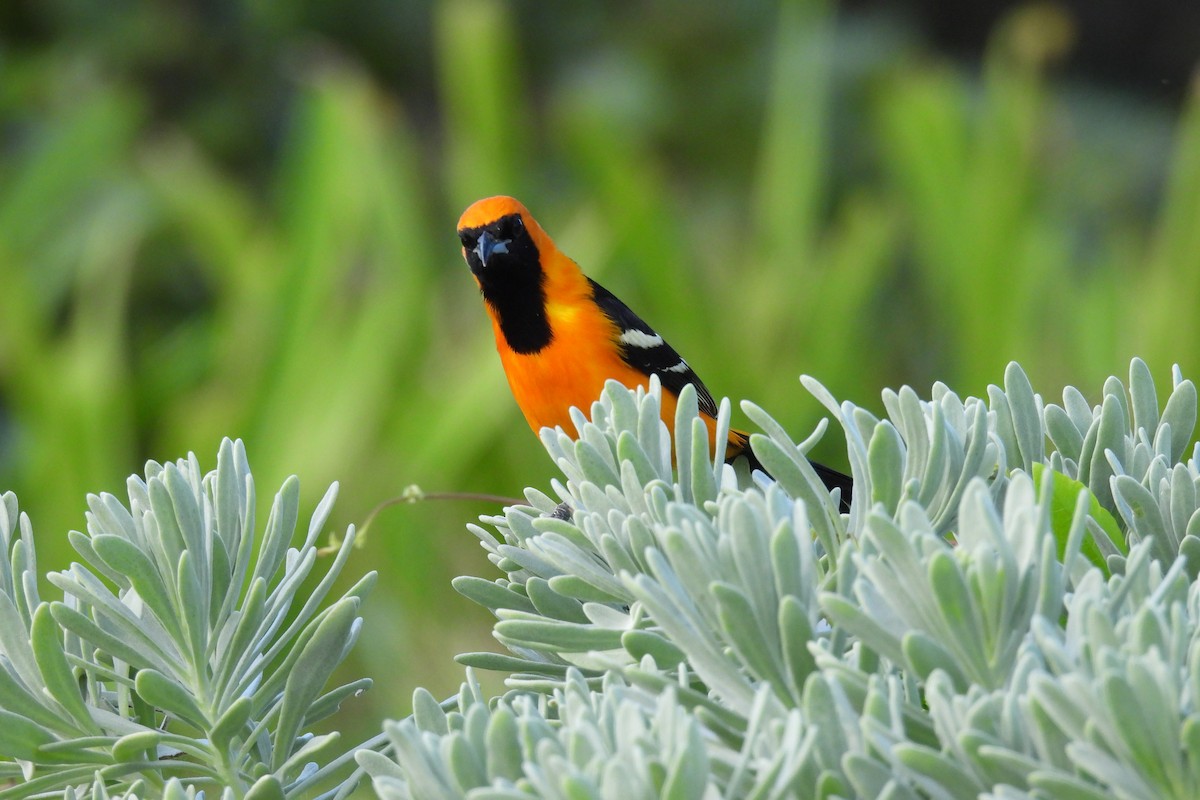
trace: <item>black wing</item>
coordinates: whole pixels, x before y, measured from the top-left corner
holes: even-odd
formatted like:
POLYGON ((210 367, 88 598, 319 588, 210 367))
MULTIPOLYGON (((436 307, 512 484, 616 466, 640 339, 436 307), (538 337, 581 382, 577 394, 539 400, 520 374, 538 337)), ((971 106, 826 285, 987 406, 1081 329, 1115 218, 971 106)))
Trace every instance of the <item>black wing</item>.
MULTIPOLYGON (((630 366, 646 375, 658 375, 662 386, 676 395, 690 382, 697 389, 699 410, 715 418, 719 411, 713 397, 696 374, 669 344, 645 322, 608 290, 589 278, 595 302, 616 325, 621 332, 620 345, 622 359, 630 366)), ((841 512, 849 511, 852 494, 852 478, 815 462, 810 462, 828 489, 841 488, 841 512)), ((748 446, 748 434, 738 431, 732 431, 742 446, 730 458, 745 456, 749 461, 750 468, 767 472, 748 446)))
POLYGON ((688 383, 692 384, 697 392, 699 410, 712 417, 717 417, 718 408, 711 394, 691 368, 668 343, 619 299, 605 288, 589 278, 595 301, 608 318, 613 321, 621 332, 619 342, 622 359, 630 366, 648 376, 657 375, 664 388, 677 396, 688 383))

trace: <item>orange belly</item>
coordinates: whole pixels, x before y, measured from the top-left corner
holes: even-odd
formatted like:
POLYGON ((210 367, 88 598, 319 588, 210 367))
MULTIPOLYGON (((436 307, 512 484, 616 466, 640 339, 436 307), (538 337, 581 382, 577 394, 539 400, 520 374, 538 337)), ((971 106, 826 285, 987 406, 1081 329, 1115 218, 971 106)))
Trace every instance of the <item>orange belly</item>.
MULTIPOLYGON (((615 345, 610 349, 604 348, 603 343, 612 341, 613 331, 579 331, 574 334, 563 334, 561 321, 556 329, 555 341, 534 355, 520 355, 505 347, 498 347, 511 390, 530 427, 538 434, 543 427, 561 427, 569 436, 577 437, 578 433, 570 418, 569 408, 575 406, 590 418, 591 405, 599 398, 606 381, 612 378, 629 388, 647 387, 650 378, 617 359, 615 345), (601 345, 589 347, 586 343, 601 345)), ((670 431, 674 430, 677 399, 671 392, 663 391, 661 395, 661 416, 670 431)), ((716 420, 702 413, 708 431, 710 451, 714 445, 716 420)))

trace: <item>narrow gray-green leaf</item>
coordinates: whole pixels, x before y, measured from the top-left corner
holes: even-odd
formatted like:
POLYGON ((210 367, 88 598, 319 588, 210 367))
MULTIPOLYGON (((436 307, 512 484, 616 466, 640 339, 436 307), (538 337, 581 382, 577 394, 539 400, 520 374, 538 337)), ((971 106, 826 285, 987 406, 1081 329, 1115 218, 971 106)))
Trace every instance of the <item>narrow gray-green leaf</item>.
POLYGON ((710 586, 710 591, 718 603, 718 612, 721 623, 721 633, 737 652, 742 661, 757 678, 768 681, 774 686, 777 693, 783 696, 787 695, 789 687, 784 675, 780 654, 771 651, 768 646, 769 639, 756 627, 754 611, 745 595, 736 586, 723 582, 716 582, 710 586))
POLYGON ((211 591, 211 580, 208 572, 210 565, 211 552, 205 541, 205 531, 199 504, 193 488, 185 474, 180 469, 168 469, 164 474, 165 483, 171 502, 171 512, 187 549, 191 554, 193 567, 196 571, 202 592, 206 597, 211 591))
POLYGON ((434 696, 422 687, 414 691, 412 703, 413 712, 412 719, 419 730, 444 736, 449 730, 446 713, 434 696))
POLYGON ((799 698, 807 679, 818 667, 808 647, 809 642, 814 639, 814 632, 804 608, 795 596, 784 596, 779 607, 779 627, 783 650, 784 663, 789 677, 793 697, 799 698))
POLYGON ((93 722, 82 697, 79 683, 72 672, 62 648, 62 630, 53 617, 49 605, 44 603, 38 607, 34 614, 31 635, 32 646, 46 689, 73 718, 80 731, 87 733, 99 733, 100 729, 93 722))
POLYGON ((33 762, 38 762, 41 757, 39 748, 56 740, 50 731, 38 724, 7 710, 0 709, 0 753, 9 758, 33 762))
POLYGON ((875 427, 868 445, 868 459, 871 494, 871 501, 883 503, 888 515, 894 515, 903 492, 904 482, 904 444, 894 426, 887 422, 881 420, 875 427))
POLYGON ((910 630, 903 636, 902 645, 905 660, 909 663, 918 676, 927 681, 935 669, 941 669, 951 678, 959 692, 965 692, 972 683, 949 651, 933 638, 918 630, 910 630))
POLYGON ((179 683, 154 669, 144 668, 138 671, 135 681, 135 690, 149 704, 180 717, 200 729, 205 730, 209 728, 210 722, 198 706, 194 697, 190 691, 179 683))
POLYGON ((562 596, 553 590, 545 579, 539 578, 530 578, 525 584, 529 599, 539 614, 550 619, 555 619, 584 624, 588 623, 588 617, 583 613, 581 603, 574 599, 562 596))
POLYGON ((459 576, 451 581, 453 588, 465 597, 490 610, 511 609, 532 613, 536 610, 529 598, 493 581, 474 576, 459 576))
POLYGON ((682 734, 673 745, 681 750, 669 766, 667 777, 661 796, 667 800, 690 800, 704 796, 709 786, 710 765, 700 727, 694 724, 683 726, 682 734))
POLYGON ((340 710, 341 705, 346 699, 358 696, 367 691, 374 684, 371 678, 361 678, 338 687, 322 695, 310 704, 305 715, 303 726, 310 726, 332 715, 340 710))
POLYGON ((536 648, 542 648, 558 652, 585 652, 593 650, 610 650, 620 647, 622 631, 599 628, 590 624, 570 623, 566 622, 515 619, 499 621, 494 627, 494 633, 500 641, 536 648))
POLYGON ((1171 443, 1170 461, 1175 462, 1181 458, 1194 433, 1197 420, 1198 407, 1197 388, 1191 380, 1184 380, 1177 385, 1168 400, 1160 421, 1160 425, 1169 425, 1171 430, 1171 443))
POLYGON ((61 602, 56 602, 51 605, 51 612, 59 624, 98 649, 137 667, 149 666, 163 672, 176 673, 183 671, 183 665, 162 652, 153 641, 135 629, 130 629, 128 638, 118 637, 101 628, 91 619, 61 602))
POLYGON ((92 545, 98 555, 113 569, 126 575, 147 606, 177 642, 185 641, 186 637, 178 621, 180 611, 156 567, 132 542, 115 535, 106 534, 93 537, 92 545))
POLYGON ((625 632, 621 638, 622 645, 625 649, 635 660, 640 662, 643 657, 648 655, 653 658, 657 667, 664 670, 670 670, 687 661, 686 653, 670 640, 654 632, 641 630, 631 630, 625 632))
POLYGON ((148 758, 155 759, 157 747, 163 740, 163 732, 155 730, 145 730, 123 736, 113 744, 111 752, 115 760, 119 762, 140 761, 148 758))
POLYGON ((455 656, 455 662, 471 668, 502 672, 529 672, 563 677, 566 673, 567 665, 518 657, 500 653, 482 652, 467 652, 455 656))
POLYGON ((250 697, 240 697, 224 711, 209 731, 209 737, 215 747, 222 751, 227 750, 235 736, 240 736, 250 719, 253 709, 253 703, 250 697))
POLYGON ((8 594, 0 591, 0 650, 12 663, 22 681, 29 687, 37 687, 41 685, 41 676, 33 650, 29 641, 29 632, 26 621, 8 594))
POLYGON ((523 755, 519 744, 520 728, 516 717, 510 708, 500 704, 492 713, 487 726, 485 751, 487 776, 492 781, 500 779, 516 782, 523 776, 523 755))
POLYGON ((292 476, 285 481, 275 497, 259 549, 259 559, 255 566, 253 577, 262 577, 270 582, 280 568, 294 533, 298 516, 299 498, 299 480, 292 476))
POLYGON ((308 706, 317 696, 336 666, 341 662, 347 642, 356 619, 360 602, 356 599, 342 599, 332 606, 327 616, 322 620, 294 663, 285 682, 279 720, 273 736, 273 769, 279 768, 291 752, 308 706))
POLYGON ((178 598, 184 613, 183 624, 186 629, 191 647, 191 662, 203 670, 206 660, 206 652, 208 640, 209 600, 205 592, 196 562, 197 557, 204 558, 190 549, 181 554, 176 573, 178 598))
POLYGON ((1016 362, 1010 362, 1005 370, 1004 384, 1015 435, 1019 448, 1022 461, 1020 466, 1027 472, 1031 472, 1033 464, 1042 462, 1045 456, 1044 437, 1041 414, 1038 399, 1026 374, 1016 362))
POLYGON ((277 778, 272 775, 266 775, 257 780, 244 795, 244 800, 285 800, 286 796, 283 786, 277 778))
POLYGON ((1151 439, 1158 425, 1159 407, 1152 376, 1146 363, 1140 358, 1135 357, 1131 360, 1129 374, 1129 391, 1132 409, 1134 430, 1143 429, 1151 439))

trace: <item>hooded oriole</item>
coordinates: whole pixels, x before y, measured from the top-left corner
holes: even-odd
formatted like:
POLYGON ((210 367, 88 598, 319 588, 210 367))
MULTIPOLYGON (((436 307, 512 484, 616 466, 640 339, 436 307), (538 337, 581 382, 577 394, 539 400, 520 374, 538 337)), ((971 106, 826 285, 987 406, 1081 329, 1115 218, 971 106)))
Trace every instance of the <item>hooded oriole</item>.
MULTIPOLYGON (((614 379, 631 388, 648 385, 649 375, 657 375, 662 385, 661 414, 669 429, 673 425, 678 394, 690 382, 696 389, 700 413, 708 428, 711 448, 714 444, 718 408, 711 394, 693 370, 665 340, 613 294, 585 275, 574 261, 564 255, 522 204, 511 197, 497 196, 476 201, 463 214, 457 226, 463 253, 485 301, 503 368, 516 401, 533 431, 560 425, 569 435, 577 435, 567 409, 573 406, 586 410, 600 395, 606 379, 614 379)), ((753 467, 761 468, 748 446, 749 434, 731 429, 725 447, 726 461, 745 455, 753 467)), ((851 478, 816 463, 812 464, 829 488, 840 487, 843 507, 849 507, 851 478)))

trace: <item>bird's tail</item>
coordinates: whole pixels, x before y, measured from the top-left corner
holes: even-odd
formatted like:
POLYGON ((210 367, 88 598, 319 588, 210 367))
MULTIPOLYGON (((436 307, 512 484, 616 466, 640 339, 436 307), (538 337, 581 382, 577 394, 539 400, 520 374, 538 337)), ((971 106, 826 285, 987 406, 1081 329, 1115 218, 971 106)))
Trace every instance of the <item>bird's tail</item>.
MULTIPOLYGON (((811 465, 829 491, 840 489, 840 511, 849 512, 853 488, 853 479, 848 475, 810 460, 811 465)), ((732 428, 730 432, 726 458, 728 464, 740 457, 745 458, 751 471, 758 469, 769 475, 770 474, 757 458, 749 445, 749 434, 732 428)))

